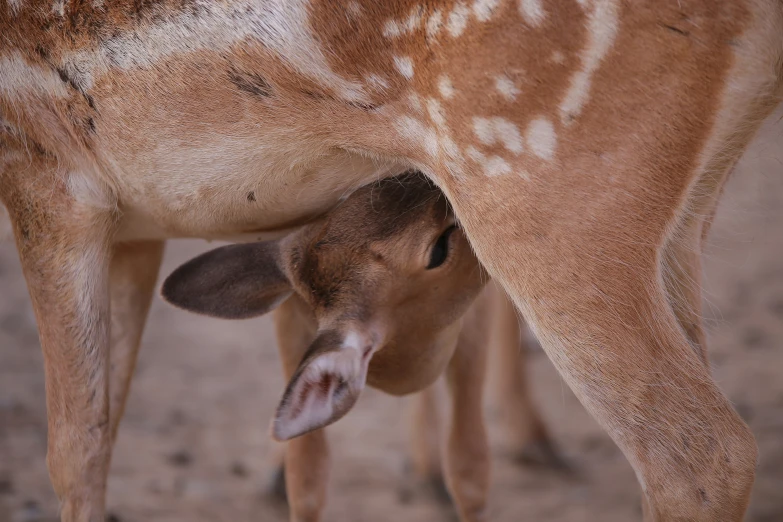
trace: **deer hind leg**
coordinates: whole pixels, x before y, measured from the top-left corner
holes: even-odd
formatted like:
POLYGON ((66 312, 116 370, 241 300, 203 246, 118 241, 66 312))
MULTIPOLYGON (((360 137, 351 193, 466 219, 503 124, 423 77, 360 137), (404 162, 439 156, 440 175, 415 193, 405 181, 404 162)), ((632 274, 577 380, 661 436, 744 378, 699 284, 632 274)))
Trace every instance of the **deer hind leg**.
MULTIPOLYGON (((285 447, 284 456, 285 488, 292 522, 314 522, 319 521, 325 504, 329 470, 329 450, 324 429, 319 429, 288 441, 285 447)), ((317 325, 310 309, 298 296, 292 295, 274 311, 274 320, 279 349, 286 379, 290 379, 299 365, 306 350, 315 338, 317 325)))
POLYGON ((550 436, 530 393, 527 364, 528 350, 527 341, 523 333, 524 324, 513 304, 500 287, 491 288, 494 310, 492 340, 489 356, 490 373, 496 399, 501 411, 502 420, 514 449, 515 458, 522 464, 539 465, 561 469, 566 466, 550 436))
POLYGON ((116 244, 113 248, 110 269, 111 318, 110 379, 110 432, 112 445, 116 439, 119 423, 123 415, 144 327, 152 300, 163 253, 164 241, 147 241, 116 244))
POLYGON ((108 389, 109 355, 109 280, 110 238, 113 222, 111 212, 86 206, 71 197, 55 165, 32 159, 29 164, 41 170, 37 182, 46 177, 47 181, 34 189, 29 188, 30 170, 22 170, 17 179, 5 179, 0 182, 0 194, 10 212, 22 266, 36 315, 44 358, 48 425, 48 467, 54 490, 61 502, 61 519, 65 522, 103 522, 105 491, 111 444, 108 389))
POLYGON ((446 481, 462 522, 486 521, 486 506, 489 484, 490 462, 488 439, 483 416, 483 393, 486 365, 488 333, 486 311, 475 304, 464 320, 455 352, 447 370, 447 377, 452 403, 445 462, 446 481))
MULTIPOLYGON (((595 179, 549 177, 537 184, 508 177, 464 178, 463 186, 445 184, 453 206, 481 261, 513 297, 563 378, 626 455, 636 472, 646 496, 649 519, 661 521, 682 520, 742 520, 754 479, 757 451, 753 435, 715 384, 673 311, 660 264, 672 220, 679 216, 680 195, 688 183, 663 185, 654 176, 646 177, 645 166, 615 165, 602 171, 617 184, 595 183, 595 179), (600 198, 600 208, 593 206, 594 198, 600 198), (597 189, 599 194, 584 196, 597 189)), ((563 172, 587 172, 584 165, 562 165, 563 172)))

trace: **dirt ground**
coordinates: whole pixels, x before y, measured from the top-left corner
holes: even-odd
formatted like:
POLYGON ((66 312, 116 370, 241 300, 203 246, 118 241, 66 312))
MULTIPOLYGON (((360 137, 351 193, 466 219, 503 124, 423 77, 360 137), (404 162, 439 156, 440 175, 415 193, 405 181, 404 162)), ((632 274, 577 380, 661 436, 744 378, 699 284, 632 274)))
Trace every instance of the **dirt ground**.
MULTIPOLYGON (((206 319, 175 310, 157 300, 153 306, 126 415, 121 427, 110 476, 108 505, 114 521, 133 522, 270 521, 285 520, 285 509, 265 496, 274 452, 267 427, 283 385, 271 327, 268 319, 234 322, 206 319)), ((760 447, 760 464, 748 520, 755 522, 783 521, 783 263, 783 110, 767 122, 728 186, 713 231, 706 261, 706 309, 715 377, 753 429, 760 447)), ((490 521, 621 522, 640 519, 638 487, 633 473, 621 453, 589 417, 540 351, 531 353, 533 390, 558 443, 580 472, 576 477, 521 467, 508 459, 508 447, 499 435, 497 417, 488 409, 493 443, 493 479, 490 502, 490 521)), ((34 318, 13 246, 0 244, 0 522, 56 521, 57 504, 45 471, 46 427, 42 362, 34 318)), ((333 467, 326 521, 445 521, 454 516, 418 487, 402 496, 403 470, 407 446, 407 402, 370 390, 348 416, 329 429, 333 450, 333 467)), ((213 245, 196 241, 171 242, 163 270, 166 274, 181 262, 213 245)))

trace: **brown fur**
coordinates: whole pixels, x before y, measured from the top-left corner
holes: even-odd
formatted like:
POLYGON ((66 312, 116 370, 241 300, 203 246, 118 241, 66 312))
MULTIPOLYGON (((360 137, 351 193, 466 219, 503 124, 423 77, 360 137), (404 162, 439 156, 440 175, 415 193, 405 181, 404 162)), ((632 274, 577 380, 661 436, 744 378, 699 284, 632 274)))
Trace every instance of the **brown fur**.
POLYGON ((14 0, 0 6, 0 196, 9 212, 37 315, 46 362, 51 475, 67 521, 102 518, 108 441, 109 261, 113 242, 187 236, 251 239, 287 231, 330 210, 343 195, 375 179, 418 167, 443 189, 481 262, 521 309, 565 380, 628 457, 644 489, 649 520, 741 520, 752 487, 756 455, 753 437, 712 380, 703 362, 698 282, 699 250, 726 176, 762 120, 780 100, 783 81, 783 8, 778 0, 645 2, 631 6, 607 1, 541 2, 541 13, 525 13, 518 2, 501 2, 481 21, 470 10, 460 25, 459 6, 449 1, 407 2, 348 2, 218 3, 104 1, 101 7, 79 1, 14 0), (475 118, 504 118, 503 129, 518 129, 527 140, 518 156, 514 132, 480 143, 472 126, 475 118), (491 83, 501 73, 519 90, 516 96, 500 96, 491 83), (385 24, 392 18, 404 27, 412 13, 412 29, 385 38, 385 24), (443 23, 434 38, 425 29, 439 9, 443 23), (528 138, 529 125, 544 118, 552 126, 528 138), (590 63, 590 51, 600 55, 583 83, 579 75, 590 63), (451 98, 440 93, 442 74, 452 83, 451 98))

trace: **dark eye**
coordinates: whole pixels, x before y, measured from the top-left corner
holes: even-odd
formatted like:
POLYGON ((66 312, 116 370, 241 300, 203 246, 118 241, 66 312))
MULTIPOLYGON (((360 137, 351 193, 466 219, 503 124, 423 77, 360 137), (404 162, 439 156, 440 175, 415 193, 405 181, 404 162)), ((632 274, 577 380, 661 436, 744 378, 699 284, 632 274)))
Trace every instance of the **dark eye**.
POLYGON ((426 268, 429 269, 433 269, 442 265, 448 257, 449 251, 449 239, 452 233, 456 230, 456 226, 451 226, 443 232, 434 245, 431 252, 429 262, 426 268))

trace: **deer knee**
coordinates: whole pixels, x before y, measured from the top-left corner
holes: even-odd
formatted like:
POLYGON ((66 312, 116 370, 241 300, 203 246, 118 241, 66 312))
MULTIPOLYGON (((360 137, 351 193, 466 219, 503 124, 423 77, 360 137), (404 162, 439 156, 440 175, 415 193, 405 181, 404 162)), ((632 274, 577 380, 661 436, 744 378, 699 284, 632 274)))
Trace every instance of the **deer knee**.
POLYGON ((758 452, 754 437, 747 425, 737 415, 736 418, 726 418, 716 425, 719 438, 710 454, 699 460, 694 459, 675 473, 663 471, 654 483, 646 483, 648 517, 652 520, 742 521, 746 510, 754 481, 758 452))

